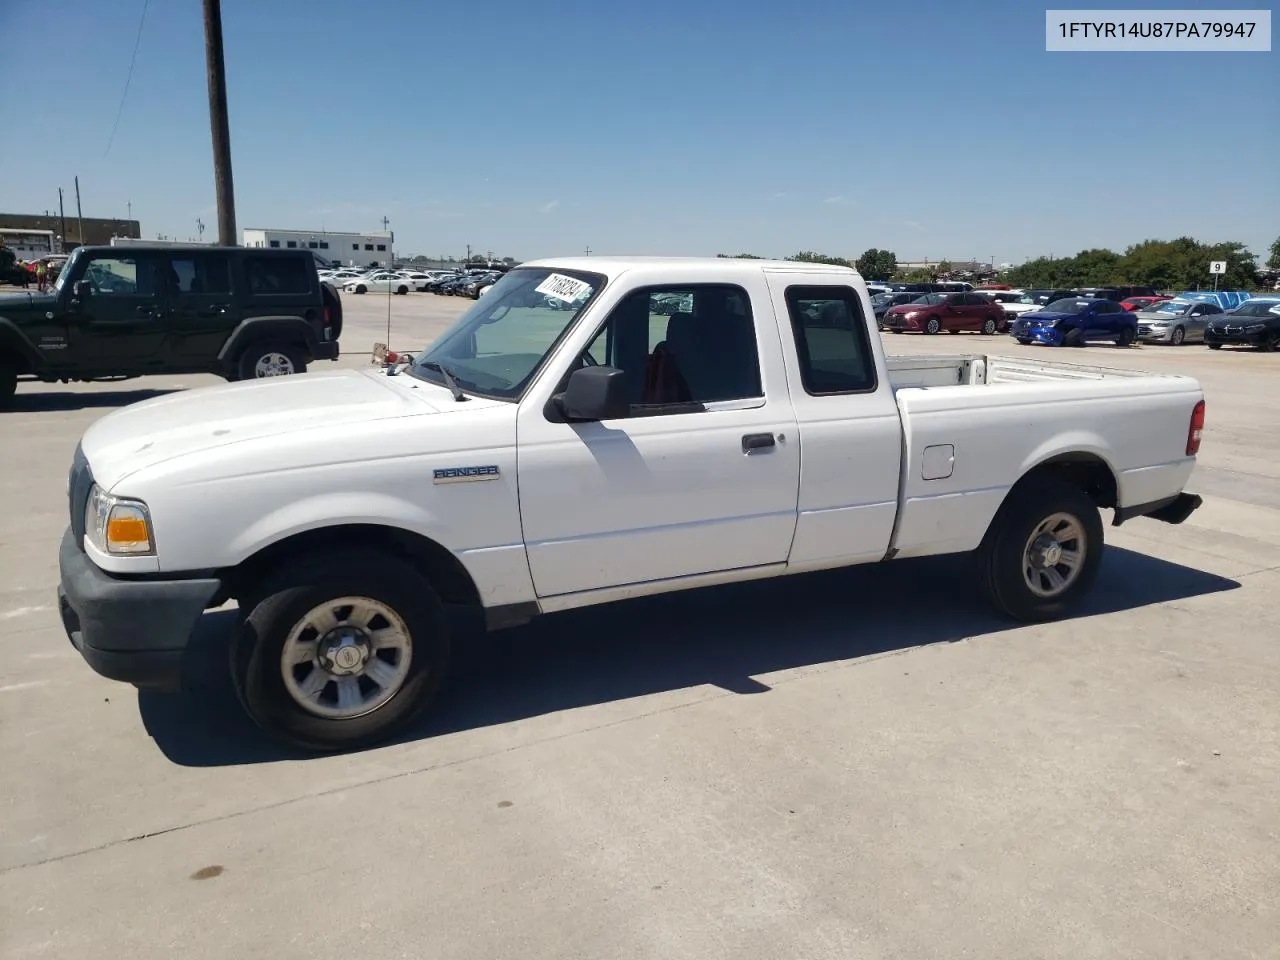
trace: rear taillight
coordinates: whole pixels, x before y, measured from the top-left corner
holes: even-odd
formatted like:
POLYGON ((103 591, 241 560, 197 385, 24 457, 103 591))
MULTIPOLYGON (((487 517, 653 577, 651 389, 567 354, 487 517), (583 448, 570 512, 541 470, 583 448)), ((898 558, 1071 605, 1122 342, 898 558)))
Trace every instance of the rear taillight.
POLYGON ((330 308, 326 306, 323 310, 323 323, 325 327, 332 327, 331 312, 330 308))
POLYGON ((1204 427, 1206 406, 1205 401, 1201 399, 1195 407, 1190 418, 1186 448, 1186 456, 1193 456, 1197 454, 1201 444, 1202 432, 1204 427))

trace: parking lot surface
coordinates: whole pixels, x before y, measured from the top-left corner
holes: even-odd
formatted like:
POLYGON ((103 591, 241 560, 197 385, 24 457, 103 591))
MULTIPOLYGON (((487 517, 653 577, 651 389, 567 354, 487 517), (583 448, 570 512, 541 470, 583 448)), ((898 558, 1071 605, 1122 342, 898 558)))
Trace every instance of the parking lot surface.
MULTIPOLYGON (((1013 627, 989 614, 961 557, 894 563, 574 611, 486 637, 468 632, 443 706, 398 743, 356 755, 314 758, 293 755, 264 740, 241 714, 225 681, 216 641, 230 615, 210 615, 209 680, 185 695, 142 694, 94 675, 67 642, 55 612, 56 550, 67 520, 64 484, 73 448, 86 426, 122 404, 214 381, 212 377, 158 377, 117 384, 20 386, 14 410, 0 415, 0 771, 0 956, 7 958, 403 957, 778 958, 826 957, 1269 958, 1280 956, 1280 468, 1275 412, 1280 355, 1200 347, 1054 350, 1053 359, 1193 374, 1205 385, 1209 420, 1191 489, 1207 502, 1180 528, 1142 518, 1113 530, 1100 579, 1082 612, 1058 624, 1013 627)), ((347 297, 342 366, 366 364, 374 340, 400 350, 423 346, 471 302, 417 295, 347 297)), ((1004 337, 884 335, 888 352, 1044 355, 1004 337)))

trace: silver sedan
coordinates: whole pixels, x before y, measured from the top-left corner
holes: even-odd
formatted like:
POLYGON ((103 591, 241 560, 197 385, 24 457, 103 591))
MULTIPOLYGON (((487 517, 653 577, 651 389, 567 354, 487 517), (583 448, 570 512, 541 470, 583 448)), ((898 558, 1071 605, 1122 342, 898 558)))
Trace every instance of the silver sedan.
POLYGON ((1184 342, 1203 342, 1205 330, 1211 317, 1222 313, 1221 308, 1213 304, 1196 301, 1173 299, 1134 314, 1139 323, 1138 340, 1145 342, 1156 343, 1160 342, 1178 345, 1184 342))

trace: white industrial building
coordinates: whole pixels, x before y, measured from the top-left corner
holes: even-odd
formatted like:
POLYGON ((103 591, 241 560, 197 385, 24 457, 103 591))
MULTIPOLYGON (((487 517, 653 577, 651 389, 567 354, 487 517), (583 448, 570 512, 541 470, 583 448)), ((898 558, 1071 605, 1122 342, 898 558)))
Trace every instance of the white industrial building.
POLYGON ((286 249, 311 249, 319 258, 338 264, 365 267, 378 265, 387 267, 391 264, 394 236, 392 231, 357 233, 336 232, 320 230, 257 229, 244 228, 242 246, 286 249))

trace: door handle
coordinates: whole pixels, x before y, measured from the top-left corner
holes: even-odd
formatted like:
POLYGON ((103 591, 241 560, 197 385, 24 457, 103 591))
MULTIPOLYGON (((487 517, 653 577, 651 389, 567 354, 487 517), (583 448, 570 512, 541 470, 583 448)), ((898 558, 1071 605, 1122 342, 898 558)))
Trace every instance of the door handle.
POLYGON ((136 313, 139 317, 150 318, 163 316, 163 311, 146 305, 136 307, 136 313))
POLYGON ((748 453, 752 450, 774 447, 776 442, 773 433, 759 433, 755 434, 747 434, 742 437, 742 449, 744 453, 748 453))

